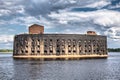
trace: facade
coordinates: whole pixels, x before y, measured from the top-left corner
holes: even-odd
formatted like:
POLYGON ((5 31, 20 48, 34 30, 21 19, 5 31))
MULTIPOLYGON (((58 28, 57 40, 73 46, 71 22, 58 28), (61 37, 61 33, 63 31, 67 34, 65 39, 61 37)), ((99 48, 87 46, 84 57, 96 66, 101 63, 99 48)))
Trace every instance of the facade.
MULTIPOLYGON (((16 58, 106 58, 107 56, 107 40, 106 36, 97 35, 94 31, 88 31, 87 34, 43 34, 44 32, 44 28, 40 26, 40 28, 43 28, 43 30, 41 29, 38 30, 42 30, 35 33, 36 32, 35 26, 32 26, 30 31, 29 29, 29 33, 31 34, 24 34, 16 35, 14 39, 14 48, 13 57, 16 58), (35 30, 35 31, 31 31, 31 30, 35 30), (33 28, 35 29, 32 29, 33 28)), ((37 28, 39 27, 38 25, 37 28)))

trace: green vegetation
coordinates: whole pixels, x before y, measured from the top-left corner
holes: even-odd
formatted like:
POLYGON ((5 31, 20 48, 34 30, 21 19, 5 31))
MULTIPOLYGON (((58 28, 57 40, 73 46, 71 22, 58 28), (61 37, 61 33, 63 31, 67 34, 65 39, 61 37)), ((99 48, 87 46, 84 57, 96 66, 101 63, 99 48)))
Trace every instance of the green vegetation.
POLYGON ((9 49, 0 49, 0 52, 13 52, 13 50, 9 49))
POLYGON ((108 52, 120 52, 120 48, 108 48, 108 52))

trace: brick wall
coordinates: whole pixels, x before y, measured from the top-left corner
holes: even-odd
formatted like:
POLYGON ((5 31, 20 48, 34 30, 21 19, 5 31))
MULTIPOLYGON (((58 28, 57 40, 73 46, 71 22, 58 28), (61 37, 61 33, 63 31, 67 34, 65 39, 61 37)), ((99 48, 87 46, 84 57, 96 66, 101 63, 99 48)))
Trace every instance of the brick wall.
POLYGON ((29 29, 29 34, 43 34, 44 32, 44 26, 39 25, 35 24, 34 24, 30 26, 29 29))

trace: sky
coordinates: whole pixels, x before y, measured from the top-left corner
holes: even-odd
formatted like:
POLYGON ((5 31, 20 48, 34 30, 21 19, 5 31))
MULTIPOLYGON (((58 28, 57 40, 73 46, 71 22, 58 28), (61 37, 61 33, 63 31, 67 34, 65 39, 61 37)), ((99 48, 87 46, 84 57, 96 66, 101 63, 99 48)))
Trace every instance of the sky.
POLYGON ((120 48, 120 0, 0 0, 0 49, 13 49, 13 44, 14 36, 18 34, 28 33, 28 27, 33 24, 38 24, 43 25, 45 29, 45 33, 54 33, 77 34, 85 34, 88 30, 95 31, 99 35, 103 35, 107 36, 107 42, 108 48, 120 48))

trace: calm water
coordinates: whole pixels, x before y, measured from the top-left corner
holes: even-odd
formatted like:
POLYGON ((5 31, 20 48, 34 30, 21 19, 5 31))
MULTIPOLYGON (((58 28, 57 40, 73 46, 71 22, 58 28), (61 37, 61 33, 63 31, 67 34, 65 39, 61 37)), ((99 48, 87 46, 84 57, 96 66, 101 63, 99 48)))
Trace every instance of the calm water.
POLYGON ((28 60, 15 60, 12 58, 12 54, 2 54, 1 52, 0 57, 0 80, 120 80, 120 53, 109 53, 109 58, 107 59, 91 59, 83 60, 65 61, 50 61, 28 60))

